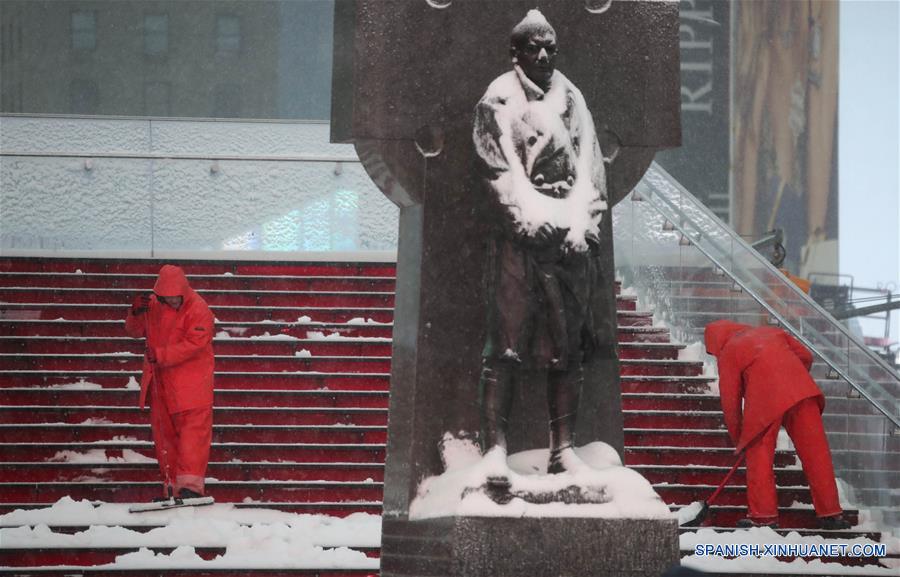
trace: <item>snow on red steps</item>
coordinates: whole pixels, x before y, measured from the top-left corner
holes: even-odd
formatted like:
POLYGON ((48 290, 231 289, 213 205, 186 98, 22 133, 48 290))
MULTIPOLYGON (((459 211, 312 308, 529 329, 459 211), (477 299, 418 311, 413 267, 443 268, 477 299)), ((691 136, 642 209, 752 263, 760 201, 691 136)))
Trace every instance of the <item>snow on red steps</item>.
MULTIPOLYGON (((231 263, 194 261, 182 263, 195 287, 208 298, 217 321, 215 348, 217 356, 215 425, 208 484, 210 492, 235 515, 250 515, 237 523, 265 532, 278 523, 302 524, 305 512, 342 517, 379 512, 386 434, 394 265, 378 263, 231 263)), ((73 507, 71 498, 111 501, 143 500, 156 493, 156 473, 147 415, 135 407, 141 343, 123 337, 121 323, 133 293, 150 289, 161 262, 142 260, 6 259, 0 259, 0 409, 0 506, 0 531, 13 531, 37 547, 0 547, 0 565, 70 565, 116 563, 99 571, 106 576, 138 567, 180 569, 176 574, 219 570, 224 566, 278 570, 265 555, 222 555, 223 541, 189 543, 179 550, 163 539, 98 537, 100 530, 88 531, 89 523, 115 532, 143 520, 90 517, 84 509, 79 528, 65 522, 59 508, 73 507), (46 515, 43 521, 24 520, 25 514, 46 515), (51 544, 58 544, 63 553, 51 554, 51 544), (48 526, 40 530, 24 527, 42 523, 48 526), (55 509, 40 509, 60 499, 55 509)), ((684 505, 707 496, 734 460, 715 396, 701 363, 681 353, 683 346, 672 342, 667 328, 653 325, 652 312, 640 310, 636 297, 626 291, 617 298, 627 465, 637 467, 671 506, 684 505)), ((782 525, 814 536, 815 521, 807 491, 791 452, 782 450, 775 455, 782 525)), ((366 575, 378 548, 344 540, 357 567, 339 555, 312 556, 329 577, 366 575)), ((746 514, 742 470, 710 511, 709 524, 728 527, 746 514)), ((156 518, 152 523, 174 535, 174 518, 156 518)), ((878 539, 878 532, 844 534, 878 539)), ((109 512, 109 504, 90 511, 109 512)))

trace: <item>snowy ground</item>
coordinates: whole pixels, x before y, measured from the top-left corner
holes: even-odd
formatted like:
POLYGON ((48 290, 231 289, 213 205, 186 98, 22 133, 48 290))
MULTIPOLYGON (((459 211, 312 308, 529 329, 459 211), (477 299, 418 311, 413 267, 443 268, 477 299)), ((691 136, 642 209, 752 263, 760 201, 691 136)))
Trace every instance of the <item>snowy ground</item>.
POLYGON ((19 510, 0 516, 0 524, 21 526, 0 529, 0 548, 37 548, 126 547, 143 549, 119 556, 110 568, 340 568, 377 569, 379 561, 349 547, 378 547, 380 543, 381 519, 376 515, 357 513, 344 518, 315 515, 301 515, 264 509, 237 508, 230 504, 133 514, 128 512, 127 504, 103 504, 95 506, 89 502, 62 498, 49 509, 19 510), (225 554, 208 561, 200 558, 194 551, 194 547, 225 547, 225 554), (53 533, 49 526, 90 526, 87 530, 71 534, 53 533), (156 554, 150 547, 178 547, 169 554, 156 554), (161 525, 144 533, 123 526, 151 526, 161 525))

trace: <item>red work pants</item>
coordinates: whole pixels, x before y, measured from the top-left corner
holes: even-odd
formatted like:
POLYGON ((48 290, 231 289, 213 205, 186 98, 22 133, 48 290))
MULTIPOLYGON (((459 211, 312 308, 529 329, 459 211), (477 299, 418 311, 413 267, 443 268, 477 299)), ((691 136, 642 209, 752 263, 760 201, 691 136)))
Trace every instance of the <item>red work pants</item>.
POLYGON ((166 497, 169 487, 173 489, 176 497, 182 488, 189 489, 204 495, 206 470, 208 464, 212 433, 212 406, 202 407, 170 414, 162 398, 157 397, 151 400, 151 423, 156 455, 163 479, 166 497))
POLYGON ((824 517, 840 514, 842 510, 840 505, 830 452, 816 398, 807 398, 790 408, 779 421, 773 422, 766 431, 746 448, 748 516, 757 521, 768 521, 777 519, 778 515, 775 477, 773 468, 776 443, 779 430, 783 424, 794 445, 808 482, 817 517, 824 517))

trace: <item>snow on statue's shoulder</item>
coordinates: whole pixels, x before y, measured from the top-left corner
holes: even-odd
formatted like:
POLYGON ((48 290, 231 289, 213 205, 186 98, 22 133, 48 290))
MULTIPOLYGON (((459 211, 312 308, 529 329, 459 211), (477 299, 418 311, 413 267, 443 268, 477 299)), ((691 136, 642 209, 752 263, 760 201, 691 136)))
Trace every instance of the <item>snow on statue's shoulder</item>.
POLYGON ((484 458, 472 457, 476 449, 472 441, 458 439, 449 445, 454 453, 446 459, 447 469, 443 474, 427 478, 420 483, 416 497, 410 505, 409 519, 423 519, 450 516, 506 517, 576 517, 658 519, 673 518, 672 514, 647 480, 635 471, 623 466, 617 452, 605 443, 597 442, 575 449, 576 455, 588 466, 558 474, 546 474, 549 450, 539 449, 513 454, 506 459, 496 451, 491 451, 484 458), (582 488, 585 495, 602 495, 600 502, 568 503, 560 501, 534 502, 522 496, 535 495, 571 494, 573 488, 582 488), (505 475, 510 481, 511 500, 504 505, 492 500, 483 489, 490 478, 505 475), (463 447, 468 442, 472 447, 463 447))

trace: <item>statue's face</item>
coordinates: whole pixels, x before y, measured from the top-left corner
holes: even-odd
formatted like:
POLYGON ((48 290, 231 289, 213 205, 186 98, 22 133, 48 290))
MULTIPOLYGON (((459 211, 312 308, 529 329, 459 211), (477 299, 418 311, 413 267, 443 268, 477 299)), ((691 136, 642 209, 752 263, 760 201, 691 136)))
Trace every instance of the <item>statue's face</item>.
POLYGON ((544 32, 537 32, 529 36, 525 42, 516 48, 515 54, 519 65, 527 77, 543 89, 547 89, 554 71, 554 63, 557 52, 556 35, 552 32, 546 31, 544 32))

